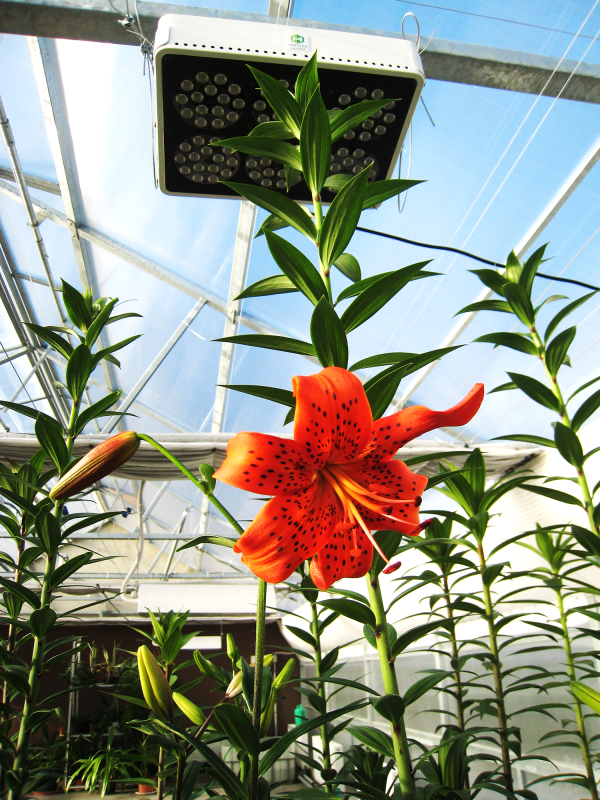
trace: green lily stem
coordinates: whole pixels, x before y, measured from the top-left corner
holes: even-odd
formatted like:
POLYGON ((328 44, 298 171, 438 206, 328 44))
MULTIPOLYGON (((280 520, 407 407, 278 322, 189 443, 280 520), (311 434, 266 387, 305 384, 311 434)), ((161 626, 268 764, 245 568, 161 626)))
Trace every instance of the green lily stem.
MULTIPOLYGON (((386 615, 377 574, 372 569, 367 576, 367 582, 370 606, 375 616, 376 625, 375 634, 385 694, 399 695, 399 689, 388 635, 386 615)), ((403 717, 394 723, 390 723, 397 771, 402 800, 416 800, 416 790, 407 736, 403 717)))
POLYGON ((177 762, 177 766, 175 788, 173 794, 173 800, 181 800, 182 791, 183 785, 183 780, 186 762, 185 756, 183 757, 178 757, 177 762))
MULTIPOLYGON (((567 410, 563 395, 556 377, 552 374, 548 367, 546 359, 546 347, 534 325, 530 328, 534 343, 538 347, 540 354, 540 358, 544 366, 551 389, 559 404, 559 411, 562 423, 577 435, 572 426, 571 420, 567 410)), ((592 497, 583 463, 576 467, 577 479, 580 489, 585 509, 587 513, 591 530, 600 535, 600 529, 598 525, 594 520, 594 507, 592 497)))
MULTIPOLYGON (((578 728, 580 736, 580 744, 589 785, 589 789, 591 796, 591 800, 599 800, 599 796, 593 766, 581 703, 577 697, 573 696, 573 704, 578 728)), ((556 592, 558 606, 563 634, 564 648, 566 656, 568 674, 571 682, 577 680, 570 639, 567 617, 565 613, 562 594, 559 588, 556 592)))
MULTIPOLYGON (((31 736, 31 727, 32 717, 36 710, 40 681, 43 665, 46 635, 39 637, 35 635, 28 678, 29 692, 25 698, 13 764, 13 771, 17 779, 16 785, 9 790, 8 800, 20 800, 27 777, 28 756, 31 736)), ((40 597, 40 608, 49 607, 52 597, 51 578, 55 570, 58 549, 51 554, 47 555, 40 597)), ((66 444, 68 457, 67 461, 71 460, 80 403, 80 398, 74 398, 71 410, 70 418, 66 436, 66 444)), ((63 502, 58 500, 54 507, 54 515, 59 521, 62 513, 63 502)))
POLYGON ((451 596, 448 581, 448 575, 442 574, 442 582, 444 597, 447 609, 447 617, 452 623, 450 630, 450 635, 452 658, 452 667, 455 687, 454 693, 457 709, 457 718, 458 726, 461 731, 465 731, 464 705, 464 699, 460 666, 458 644, 456 634, 456 628, 452 606, 451 596))
MULTIPOLYGON (((157 800, 163 800, 165 787, 165 780, 162 776, 165 766, 165 752, 164 748, 160 747, 158 757, 158 767, 157 790, 157 800)), ((166 664, 164 670, 165 676, 168 682, 169 681, 171 669, 171 664, 166 664)))
POLYGON ((508 742, 508 732, 501 666, 497 636, 494 625, 494 610, 490 586, 483 581, 483 574, 487 564, 482 545, 479 541, 477 545, 485 606, 485 616, 488 626, 491 662, 494 681, 495 697, 497 709, 503 773, 505 788, 512 796, 513 790, 513 784, 510 753, 508 742))
MULTIPOLYGON (((321 670, 321 662, 322 660, 318 613, 316 603, 311 603, 312 622, 311 627, 311 632, 315 640, 315 661, 316 675, 318 678, 322 677, 321 670)), ((323 768, 325 770, 331 769, 331 764, 330 745, 328 731, 328 725, 324 724, 320 728, 322 746, 323 768)), ((323 702, 323 708, 322 713, 326 713, 327 709, 327 703, 325 683, 319 680, 318 689, 318 693, 323 702)), ((331 788, 326 782, 325 789, 326 793, 331 793, 331 788)))
POLYGON ((147 442, 164 455, 203 493, 209 499, 240 535, 244 533, 244 529, 239 524, 212 493, 207 493, 205 487, 201 481, 194 476, 192 472, 188 469, 166 448, 151 437, 145 434, 137 434, 140 439, 147 442))
MULTIPOLYGON (((264 660, 265 617, 267 585, 265 581, 259 579, 258 583, 256 629, 254 686, 253 694, 252 723, 259 737, 260 736, 262 701, 263 668, 264 660)), ((259 757, 252 755, 250 759, 250 785, 249 796, 250 800, 258 800, 258 779, 259 757)))
MULTIPOLYGON (((323 208, 320 194, 313 194, 313 200, 315 216, 314 220, 317 233, 316 245, 319 247, 320 236, 323 223, 323 208)), ((329 300, 333 305, 333 300, 331 287, 330 270, 330 265, 322 263, 320 256, 319 259, 319 263, 320 273, 327 290, 329 300)))

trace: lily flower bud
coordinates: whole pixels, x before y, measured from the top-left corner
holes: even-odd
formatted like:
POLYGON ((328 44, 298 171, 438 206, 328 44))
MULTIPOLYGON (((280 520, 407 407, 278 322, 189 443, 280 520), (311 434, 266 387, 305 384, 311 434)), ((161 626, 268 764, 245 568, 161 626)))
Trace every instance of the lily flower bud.
POLYGON ((240 669, 234 676, 226 690, 226 699, 230 699, 238 695, 243 691, 242 682, 242 672, 240 669))
POLYGON ((180 693, 176 692, 173 692, 173 699, 179 708, 188 718, 194 725, 202 725, 206 720, 205 715, 201 709, 190 700, 180 693))
POLYGON ((58 482, 49 495, 53 501, 66 499, 84 490, 105 476, 110 474, 125 463, 135 454, 141 441, 134 431, 126 431, 110 438, 93 448, 60 478, 58 482))
POLYGON ((146 646, 141 646, 138 650, 138 667, 143 695, 147 703, 155 714, 163 720, 172 721, 174 712, 172 690, 162 669, 152 654, 146 646))

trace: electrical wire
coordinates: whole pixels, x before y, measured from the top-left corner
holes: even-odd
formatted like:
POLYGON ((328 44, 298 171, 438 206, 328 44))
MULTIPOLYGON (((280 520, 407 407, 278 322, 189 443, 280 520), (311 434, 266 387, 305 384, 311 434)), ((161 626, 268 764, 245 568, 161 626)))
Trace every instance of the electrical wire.
MULTIPOLYGON (((397 1, 412 5, 439 10, 485 19, 496 22, 501 22, 520 26, 524 27, 528 27, 549 32, 572 36, 576 35, 572 32, 540 25, 483 14, 475 12, 422 2, 418 0, 398 0, 397 1)), ((591 39, 591 36, 581 35, 581 38, 591 39)))
MULTIPOLYGON (((459 248, 448 246, 425 243, 391 234, 357 226, 356 230, 390 239, 422 248, 452 252, 494 267, 505 268, 505 264, 487 259, 468 252, 459 248)), ((537 272, 536 276, 545 279, 567 283, 590 289, 594 291, 600 291, 600 287, 577 280, 564 278, 559 276, 554 276, 543 273, 537 272)))

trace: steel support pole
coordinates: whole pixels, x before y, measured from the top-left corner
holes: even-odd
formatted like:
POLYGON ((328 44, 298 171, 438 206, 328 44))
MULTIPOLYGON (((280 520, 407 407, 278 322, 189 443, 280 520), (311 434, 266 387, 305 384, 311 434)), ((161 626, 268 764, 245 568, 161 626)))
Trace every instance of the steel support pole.
MULTIPOLYGON (((98 284, 87 249, 87 245, 80 239, 78 227, 82 220, 82 202, 73 149, 68 123, 66 105, 62 88, 55 41, 28 36, 28 43, 31 61, 42 108, 48 138, 57 175, 60 194, 64 204, 66 220, 81 283, 84 289, 92 291, 94 297, 100 297, 98 284)), ((110 366, 104 358, 100 363, 109 392, 115 391, 115 384, 110 366)), ((99 336, 101 349, 107 347, 109 343, 104 330, 99 336)))
POLYGON ((22 170, 11 127, 1 97, 0 98, 0 127, 2 131, 2 137, 6 146, 11 164, 27 216, 28 223, 31 228, 45 273, 49 283, 60 320, 64 323, 64 317, 57 293, 54 287, 54 282, 48 256, 39 228, 39 223, 29 193, 24 174, 22 170))
MULTIPOLYGON (((515 252, 519 260, 523 257, 571 196, 600 158, 600 139, 598 139, 575 168, 526 232, 515 248, 515 252)), ((409 399, 440 362, 436 361, 426 367, 417 374, 393 409, 397 410, 405 406, 409 399)), ((440 344, 439 349, 451 346, 455 343, 477 315, 477 310, 463 315, 440 344)), ((477 297, 475 303, 490 299, 493 294, 492 290, 486 288, 477 297)))
MULTIPOLYGON (((240 206, 227 305, 223 337, 236 335, 239 325, 240 301, 236 299, 244 288, 250 256, 256 217, 256 206, 247 200, 242 200, 240 206)), ((211 432, 218 433, 222 430, 227 391, 226 386, 229 380, 235 345, 229 342, 223 342, 221 351, 215 395, 211 432)), ((203 497, 200 525, 200 535, 204 534, 208 520, 209 502, 208 497, 203 497)), ((202 556, 202 545, 198 549, 198 569, 200 569, 202 556)))

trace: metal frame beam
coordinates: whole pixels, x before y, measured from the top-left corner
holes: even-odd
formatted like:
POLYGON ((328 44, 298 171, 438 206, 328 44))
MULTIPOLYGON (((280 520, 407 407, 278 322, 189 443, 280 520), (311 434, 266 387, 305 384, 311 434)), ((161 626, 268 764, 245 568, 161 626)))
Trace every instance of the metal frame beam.
MULTIPOLYGON (((576 65, 574 61, 560 61, 556 58, 433 38, 421 56, 426 76, 432 79, 534 94, 538 94, 556 69, 556 71, 545 91, 546 96, 556 97, 565 85, 576 65)), ((23 0, 0 0, 0 30, 5 33, 43 37, 73 39, 139 46, 139 40, 118 23, 120 16, 108 0, 23 0)), ((146 2, 139 4, 139 16, 145 35, 152 41, 160 17, 165 14, 179 14, 226 18, 243 21, 257 21, 275 24, 282 18, 289 19, 291 0, 269 0, 269 15, 258 15, 164 3, 146 2)), ((600 65, 584 64, 578 68, 561 95, 565 99, 600 104, 600 65)), ((401 39, 400 32, 382 31, 294 19, 293 26, 363 33, 401 39)), ((121 15, 125 17, 125 3, 120 0, 121 15)))
MULTIPOLYGON (((61 196, 60 187, 57 182, 38 177, 24 172, 23 175, 26 183, 28 187, 61 196)), ((15 182, 14 173, 9 169, 4 167, 0 167, 0 178, 14 182, 15 182)))

